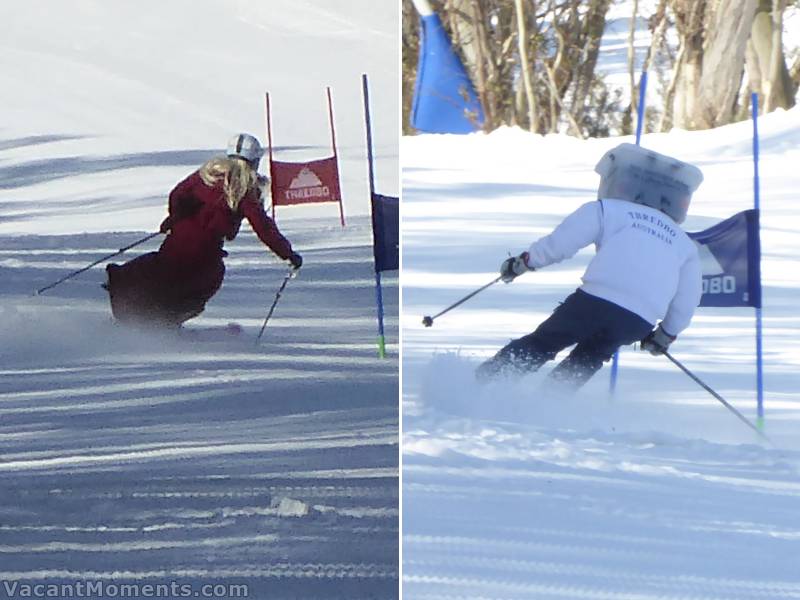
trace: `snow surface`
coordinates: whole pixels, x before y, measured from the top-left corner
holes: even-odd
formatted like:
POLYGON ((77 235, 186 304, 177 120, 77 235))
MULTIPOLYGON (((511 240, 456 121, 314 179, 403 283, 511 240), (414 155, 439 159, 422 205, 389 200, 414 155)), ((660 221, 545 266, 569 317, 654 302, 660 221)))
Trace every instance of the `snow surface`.
MULTIPOLYGON (((0 130, 0 598, 11 592, 2 582, 22 584, 91 582, 150 584, 247 584, 250 598, 392 598, 398 594, 398 274, 384 273, 388 359, 377 359, 377 334, 361 74, 369 74, 379 193, 398 194, 399 65, 398 12, 394 2, 298 0, 224 0, 114 2, 33 0, 5 7, 0 38, 0 100, 4 117, 0 130), (332 87, 347 228, 341 229, 335 204, 279 208, 278 224, 306 260, 300 275, 289 283, 258 347, 253 342, 288 267, 260 244, 247 226, 229 247, 226 281, 196 325, 243 324, 241 337, 182 339, 115 328, 110 321, 101 265, 35 298, 33 291, 154 231, 164 216, 166 194, 181 179, 223 148, 231 135, 246 130, 264 139, 264 91, 271 92, 276 159, 290 160, 331 155, 325 85, 332 87)), ((126 253, 127 259, 157 247, 158 239, 126 253)))
MULTIPOLYGON (((469 136, 423 135, 401 139, 403 167, 403 365, 403 585, 405 598, 599 599, 618 600, 800 598, 800 440, 800 394, 798 388, 800 320, 796 305, 800 294, 798 192, 800 108, 760 118, 766 432, 775 445, 764 444, 732 414, 665 359, 623 349, 616 395, 609 396, 609 368, 605 368, 572 398, 551 398, 543 385, 550 365, 518 382, 498 382, 479 389, 474 382, 474 368, 512 338, 533 330, 578 284, 593 251, 587 247, 573 259, 489 288, 425 328, 421 322, 493 279, 504 257, 521 252, 584 202, 594 199, 599 179, 592 168, 607 149, 630 138, 579 140, 564 136, 536 136, 513 128, 469 136)), ((745 122, 710 131, 646 135, 641 145, 698 164, 706 178, 694 197, 685 228, 696 232, 753 205, 751 123, 745 122)), ((756 420, 754 309, 702 309, 673 346, 673 354, 750 419, 756 420)))

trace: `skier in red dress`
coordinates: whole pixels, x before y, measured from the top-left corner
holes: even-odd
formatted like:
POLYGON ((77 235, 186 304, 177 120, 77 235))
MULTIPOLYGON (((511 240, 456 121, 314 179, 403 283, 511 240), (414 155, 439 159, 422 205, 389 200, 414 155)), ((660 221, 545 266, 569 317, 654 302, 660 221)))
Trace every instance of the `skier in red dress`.
POLYGON ((113 315, 120 322, 155 326, 178 327, 184 322, 200 314, 222 284, 225 271, 223 259, 228 254, 223 248, 225 240, 234 240, 243 219, 247 220, 261 241, 282 259, 289 261, 296 270, 302 265, 302 259, 266 213, 263 205, 262 188, 265 180, 257 174, 258 165, 264 151, 257 139, 249 134, 239 134, 230 140, 226 155, 211 159, 177 185, 170 193, 167 218, 161 223, 160 230, 167 235, 159 250, 138 257, 122 265, 110 263, 106 268, 109 281, 105 286, 109 293, 113 315))

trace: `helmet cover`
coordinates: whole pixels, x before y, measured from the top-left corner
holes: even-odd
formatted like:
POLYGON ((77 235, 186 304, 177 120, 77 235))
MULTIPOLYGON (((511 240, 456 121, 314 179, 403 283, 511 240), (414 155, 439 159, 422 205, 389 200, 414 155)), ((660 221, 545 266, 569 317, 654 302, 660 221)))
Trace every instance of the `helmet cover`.
POLYGON ((702 172, 695 166, 632 144, 624 143, 608 151, 596 165, 595 170, 601 177, 598 193, 598 198, 611 198, 620 199, 652 207, 668 215, 677 223, 681 223, 685 220, 692 195, 703 180, 702 172))

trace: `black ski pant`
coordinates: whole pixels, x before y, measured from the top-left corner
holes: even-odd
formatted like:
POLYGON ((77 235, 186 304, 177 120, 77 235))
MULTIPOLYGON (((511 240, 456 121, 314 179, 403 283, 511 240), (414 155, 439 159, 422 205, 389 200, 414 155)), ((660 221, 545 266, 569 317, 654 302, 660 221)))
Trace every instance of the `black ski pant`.
POLYGON ((619 347, 641 340, 652 330, 653 326, 638 315, 611 302, 579 290, 568 296, 534 332, 512 341, 504 347, 491 359, 479 366, 477 373, 478 378, 484 380, 503 375, 520 374, 536 371, 546 362, 553 359, 562 350, 574 344, 573 350, 550 374, 551 378, 576 389, 581 386, 612 357, 619 347))

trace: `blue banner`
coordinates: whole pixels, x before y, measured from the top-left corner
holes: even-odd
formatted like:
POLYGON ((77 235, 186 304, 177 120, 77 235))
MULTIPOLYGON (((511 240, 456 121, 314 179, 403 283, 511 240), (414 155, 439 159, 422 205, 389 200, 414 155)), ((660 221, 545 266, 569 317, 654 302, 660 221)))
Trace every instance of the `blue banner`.
POLYGON ((373 246, 376 272, 399 269, 399 198, 374 193, 372 197, 373 237, 373 246))
POLYGON ((752 209, 737 214, 704 231, 687 234, 697 244, 702 267, 703 291, 700 306, 715 307, 761 307, 759 216, 758 210, 752 209))
POLYGON ((484 123, 484 114, 474 88, 460 59, 453 50, 448 36, 436 14, 422 16, 420 23, 420 47, 411 118, 413 127, 422 132, 463 134, 479 130, 484 123))

